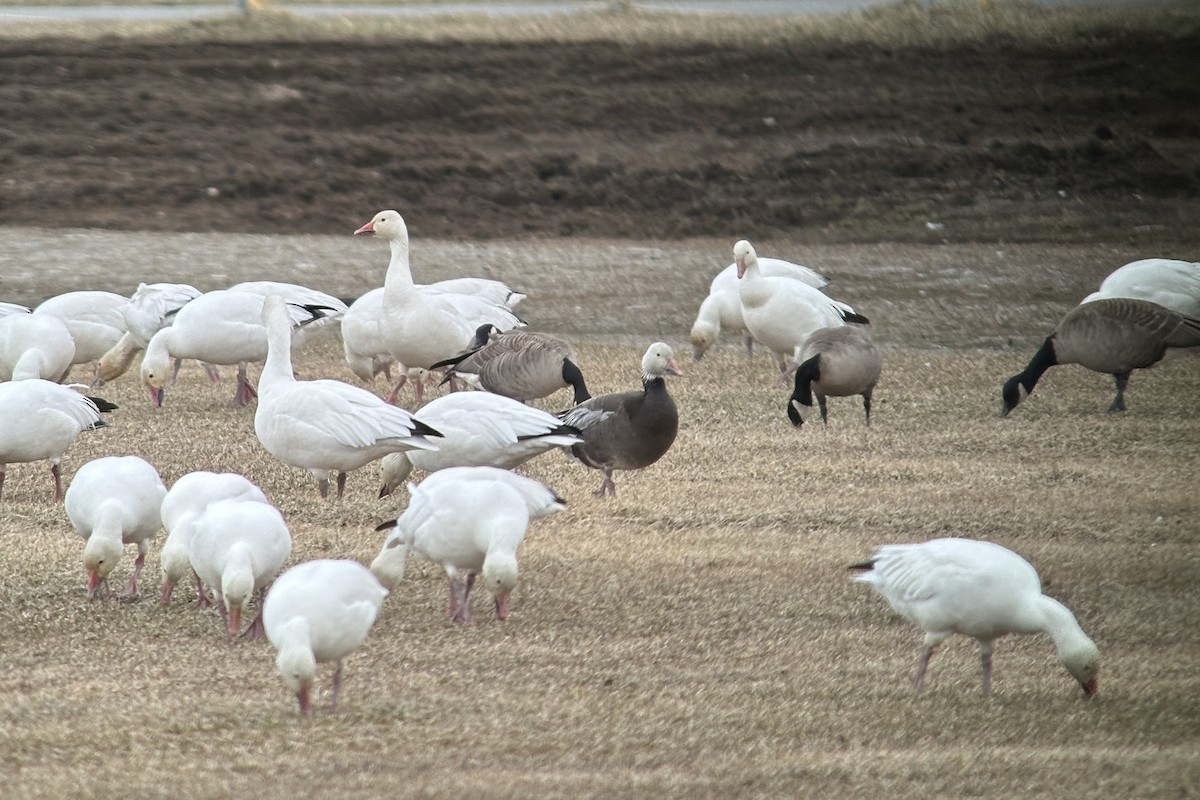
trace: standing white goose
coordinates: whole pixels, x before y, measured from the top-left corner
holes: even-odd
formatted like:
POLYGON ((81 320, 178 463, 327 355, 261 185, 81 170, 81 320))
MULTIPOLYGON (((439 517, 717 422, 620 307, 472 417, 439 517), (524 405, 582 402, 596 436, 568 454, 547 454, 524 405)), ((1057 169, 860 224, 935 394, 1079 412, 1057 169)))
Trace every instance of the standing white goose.
POLYGON ((630 470, 641 469, 654 463, 666 453, 674 442, 678 429, 678 411, 666 388, 665 375, 683 375, 675 360, 673 350, 666 343, 656 342, 649 347, 641 359, 642 390, 610 394, 594 397, 558 415, 566 424, 580 430, 584 442, 571 448, 571 455, 590 468, 602 470, 605 478, 595 494, 602 499, 607 493, 615 497, 616 491, 612 475, 615 470, 630 470))
POLYGON ((840 326, 852 322, 865 324, 869 321, 846 304, 833 300, 818 290, 800 281, 784 278, 771 278, 762 274, 754 248, 747 240, 741 240, 734 245, 734 255, 740 281, 740 296, 745 324, 750 335, 785 360, 780 380, 799 363, 800 348, 811 333, 819 328, 840 326))
POLYGON ((343 318, 341 328, 345 360, 355 375, 370 384, 381 371, 391 386, 392 380, 392 367, 396 366, 400 378, 388 398, 388 402, 394 402, 399 391, 406 383, 412 382, 415 400, 418 405, 422 402, 425 384, 433 377, 428 370, 417 367, 408 368, 397 363, 386 347, 380 326, 384 290, 380 287, 367 292, 354 301, 343 318))
POLYGON ((989 542, 947 538, 916 544, 881 546, 870 560, 849 567, 858 573, 852 579, 869 584, 885 598, 893 609, 927 633, 913 685, 920 692, 928 665, 935 648, 953 633, 975 638, 981 654, 983 695, 991 693, 992 655, 995 639, 1007 634, 1047 633, 1055 641, 1058 658, 1090 697, 1098 689, 1099 650, 1082 630, 1073 614, 1061 603, 1043 594, 1038 574, 1026 560, 1010 550, 989 542))
POLYGON ((469 595, 478 574, 494 597, 497 618, 507 618, 509 598, 518 578, 517 552, 531 520, 561 510, 566 504, 562 499, 537 481, 491 467, 460 467, 439 471, 417 486, 409 484, 411 502, 400 518, 380 525, 377 530, 394 527, 370 568, 383 585, 392 590, 403 579, 406 557, 412 552, 441 565, 447 574, 450 589, 449 614, 455 623, 469 621, 469 595))
POLYGON ((427 437, 441 435, 403 409, 390 405, 364 389, 336 380, 297 381, 291 366, 291 323, 286 306, 280 297, 271 295, 263 303, 262 320, 268 331, 269 351, 260 381, 260 400, 255 416, 255 432, 266 450, 284 463, 309 470, 317 480, 322 497, 328 496, 329 476, 336 472, 337 496, 342 498, 347 473, 390 453, 418 449, 433 450, 437 448, 427 437))
POLYGON ((1125 298, 1147 300, 1189 317, 1200 318, 1200 263, 1160 258, 1152 258, 1131 262, 1117 269, 1104 279, 1098 290, 1084 298, 1083 303, 1106 298, 1125 298))
POLYGON ((256 639, 263 634, 261 600, 266 588, 289 557, 292 545, 291 535, 281 513, 272 505, 254 500, 225 499, 212 502, 193 523, 188 545, 189 559, 193 569, 203 584, 213 590, 222 621, 231 641, 238 638, 243 611, 256 592, 259 598, 259 613, 241 636, 256 639))
MULTIPOLYGON (((270 503, 259 487, 240 474, 197 471, 183 475, 171 486, 162 502, 161 511, 162 524, 168 535, 160 551, 160 562, 162 577, 161 603, 169 604, 174 586, 182 579, 193 572, 188 554, 188 548, 193 522, 207 509, 208 505, 219 500, 234 499, 270 503)), ((197 605, 204 608, 209 604, 207 595, 197 577, 197 605)))
POLYGON ((121 310, 128 301, 121 295, 104 291, 72 291, 45 300, 34 309, 33 315, 47 314, 57 317, 65 324, 73 340, 74 346, 72 365, 97 362, 127 333, 127 327, 121 310))
POLYGON ((880 377, 882 368, 882 355, 864 327, 847 325, 831 328, 821 328, 811 334, 802 347, 800 362, 795 374, 794 388, 787 407, 787 413, 793 425, 800 427, 811 412, 815 393, 823 424, 827 424, 827 396, 862 395, 866 425, 870 425, 871 402, 874 388, 880 377))
POLYGON ((1076 363, 1094 371, 1114 375, 1116 395, 1107 411, 1125 411, 1124 391, 1133 370, 1151 367, 1186 350, 1200 348, 1200 319, 1188 317, 1150 301, 1119 298, 1103 298, 1076 306, 1066 315, 1023 370, 1006 381, 1002 388, 1002 416, 1007 416, 1034 388, 1046 370, 1056 365, 1076 363))
POLYGON ((555 448, 567 448, 582 442, 578 431, 566 425, 552 414, 491 392, 457 392, 432 400, 415 414, 418 420, 438 430, 442 435, 436 451, 415 451, 387 455, 381 462, 383 485, 379 496, 387 496, 410 475, 414 467, 429 472, 460 466, 489 466, 510 470, 540 454, 555 448))
POLYGON ((287 685, 296 695, 302 715, 311 715, 311 694, 317 663, 336 662, 332 685, 330 711, 336 710, 341 684, 345 658, 364 643, 388 592, 368 569, 356 561, 321 559, 294 566, 278 577, 264 601, 263 620, 268 639, 278 652, 276 661, 277 669, 287 685))
MULTIPOLYGON (((752 356, 754 338, 747 332, 742 311, 737 264, 733 263, 725 268, 713 278, 708 295, 701 304, 691 331, 694 360, 699 361, 708 349, 715 344, 722 332, 744 334, 744 342, 748 358, 752 356)), ((780 277, 798 280, 817 289, 822 289, 830 283, 827 277, 807 267, 779 259, 763 257, 758 259, 759 270, 767 277, 780 277)))
MULTIPOLYGON (((186 303, 203 293, 189 284, 166 283, 141 283, 121 308, 121 314, 125 323, 126 333, 98 360, 96 380, 101 383, 113 380, 127 371, 136 355, 144 350, 155 333, 172 323, 175 315, 186 303)), ((218 377, 212 365, 204 365, 210 377, 215 381, 218 377)), ((178 371, 180 360, 176 359, 174 370, 178 371)))
POLYGON ((409 238, 406 225, 399 213, 393 210, 380 211, 371 221, 354 231, 356 235, 377 235, 389 242, 391 257, 385 279, 381 323, 386 345, 394 359, 410 367, 429 368, 433 363, 455 356, 471 341, 477 326, 489 322, 502 331, 524 324, 507 306, 476 297, 446 294, 431 294, 420 290, 414 282, 409 263, 409 238))
POLYGON ((59 382, 65 377, 74 359, 75 344, 67 325, 59 317, 49 314, 12 314, 0 318, 0 381, 38 378, 59 382))
POLYGON ((167 491, 156 469, 142 458, 135 456, 97 458, 83 465, 76 473, 65 494, 64 507, 73 527, 85 540, 83 563, 87 573, 87 596, 93 599, 120 560, 125 544, 136 544, 139 552, 123 596, 136 597, 139 593, 138 583, 151 540, 161 527, 161 506, 167 491))
MULTIPOLYGON (((194 358, 211 364, 238 365, 237 387, 230 405, 243 406, 248 404, 258 395, 247 379, 247 363, 264 361, 267 355, 267 335, 262 320, 263 296, 245 291, 220 290, 206 293, 191 301, 176 313, 174 323, 157 331, 147 345, 140 372, 155 406, 161 406, 172 358, 194 358)), ((298 327, 321 318, 322 312, 289 304, 287 308, 293 321, 298 327)))
POLYGON ((3 489, 6 464, 50 460, 55 502, 63 499, 60 464, 63 455, 81 432, 106 426, 100 416, 100 412, 114 410, 116 406, 100 398, 87 397, 71 388, 41 379, 16 381, 0 383, 0 420, 11 421, 0 426, 0 493, 3 489), (20 420, 20 424, 12 424, 12 420, 20 420))

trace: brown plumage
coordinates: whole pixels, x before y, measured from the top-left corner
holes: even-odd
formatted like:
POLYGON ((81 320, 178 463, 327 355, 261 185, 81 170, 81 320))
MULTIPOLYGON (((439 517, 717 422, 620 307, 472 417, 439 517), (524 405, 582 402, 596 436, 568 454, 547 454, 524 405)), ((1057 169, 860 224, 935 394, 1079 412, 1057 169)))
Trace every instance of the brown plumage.
POLYGON ((471 349, 456 358, 440 362, 434 366, 448 366, 446 380, 458 378, 473 386, 523 402, 545 397, 565 387, 573 388, 575 405, 590 397, 573 348, 566 340, 545 333, 522 331, 494 332, 490 326, 482 326, 471 349))
POLYGON ((1113 374, 1116 386, 1116 395, 1108 411, 1126 411, 1123 394, 1132 370, 1154 366, 1174 351, 1200 346, 1200 319, 1191 318, 1149 301, 1113 297, 1084 303, 1068 313, 1023 370, 1005 383, 1002 391, 1003 407, 1000 416, 1007 416, 1035 386, 1042 374, 1053 365, 1075 363, 1097 372, 1113 374))
POLYGON ((607 492, 615 497, 615 484, 612 478, 613 471, 640 469, 653 464, 667 452, 675 439, 678 428, 678 411, 665 386, 664 375, 682 375, 671 348, 664 343, 658 342, 649 347, 642 359, 643 390, 597 396, 558 415, 564 422, 580 431, 584 442, 571 448, 571 454, 586 466, 603 471, 605 478, 596 494, 603 498, 607 492))
POLYGON ((794 426, 800 427, 812 409, 814 393, 820 409, 822 422, 827 424, 827 397, 862 395, 866 424, 870 424, 871 401, 873 390, 881 374, 882 355, 865 328, 854 325, 818 329, 811 334, 802 346, 799 366, 795 375, 794 391, 789 399, 787 413, 794 426))

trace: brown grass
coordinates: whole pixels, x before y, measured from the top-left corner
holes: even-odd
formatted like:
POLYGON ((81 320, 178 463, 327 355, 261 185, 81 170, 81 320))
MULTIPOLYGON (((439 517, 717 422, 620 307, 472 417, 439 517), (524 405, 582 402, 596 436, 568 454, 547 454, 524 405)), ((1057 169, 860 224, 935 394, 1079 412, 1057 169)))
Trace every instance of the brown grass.
MULTIPOLYGON (((553 453, 524 470, 569 498, 568 510, 530 527, 510 619, 499 624, 477 597, 475 622, 458 628, 443 618, 444 578, 431 566, 416 567, 388 602, 366 645, 349 661, 342 711, 303 722, 275 672, 267 643, 226 644, 214 614, 197 612, 178 594, 170 608, 157 605, 157 545, 139 603, 85 602, 80 541, 51 497, 44 465, 12 465, 0 504, 2 687, 0 796, 25 797, 347 797, 480 795, 496 797, 935 797, 1187 797, 1200 785, 1197 566, 1197 359, 1134 375, 1126 415, 1106 416, 1112 380, 1072 366, 1055 369, 1011 419, 998 420, 999 388, 1072 301, 1130 254, 1087 248, 810 247, 779 241, 760 245, 763 255, 784 254, 834 275, 833 293, 872 317, 887 353, 872 429, 864 428, 856 399, 831 400, 831 425, 791 429, 764 356, 747 361, 730 341, 670 384, 683 418, 679 439, 662 462, 638 474, 619 474, 616 500, 592 498, 600 476, 553 453), (1037 565, 1048 591, 1071 606, 1105 655, 1100 698, 1085 703, 1044 637, 1010 638, 997 647, 995 697, 980 698, 978 656, 966 639, 947 642, 921 698, 908 688, 921 636, 867 589, 847 581, 844 567, 882 543, 947 535, 987 538, 1012 547, 1037 565)), ((686 357, 686 332, 709 277, 728 260, 730 243, 415 243, 420 275, 492 273, 531 290, 524 311, 538 327, 570 333, 596 393, 635 386, 636 361, 648 341, 664 337, 686 357)), ((194 367, 155 412, 131 375, 102 392, 120 405, 110 428, 82 437, 66 456, 66 476, 95 456, 133 452, 152 460, 169 483, 192 469, 239 470, 263 486, 293 527, 295 561, 328 556, 370 560, 383 538, 371 528, 403 507, 405 497, 376 501, 373 469, 352 475, 344 502, 320 502, 309 476, 266 457, 252 433, 253 409, 226 409, 231 382, 212 387, 194 367)), ((347 295, 380 278, 386 257, 379 245, 338 238, 174 237, 4 230, 16 293, 112 284, 107 264, 137 253, 150 273, 169 263, 205 288, 256 275, 254 265, 347 295), (179 263, 182 252, 205 252, 207 265, 179 263)), ((299 357, 301 372, 350 379, 332 340, 299 357)), ((123 581, 133 560, 128 553, 113 582, 123 581)))

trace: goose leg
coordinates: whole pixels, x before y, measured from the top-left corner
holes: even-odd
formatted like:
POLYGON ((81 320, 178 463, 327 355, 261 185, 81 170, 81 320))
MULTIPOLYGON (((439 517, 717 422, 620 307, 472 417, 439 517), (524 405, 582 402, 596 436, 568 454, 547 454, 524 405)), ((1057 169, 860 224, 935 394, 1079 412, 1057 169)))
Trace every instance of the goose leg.
POLYGON ((934 645, 926 644, 923 649, 920 658, 917 671, 913 683, 914 689, 916 693, 920 693, 923 688, 925 675, 935 647, 934 645))
POLYGON ((260 589, 255 593, 256 597, 257 613, 249 625, 239 638, 255 640, 265 637, 265 628, 262 616, 263 600, 265 593, 265 587, 260 589))
POLYGON ((395 406, 398 394, 406 383, 408 378, 406 373, 401 372, 400 376, 387 396, 384 401, 395 406))
POLYGON ((337 498, 342 499, 344 494, 344 490, 347 477, 347 472, 338 471, 336 479, 337 498))
POLYGON ((130 577, 128 582, 122 594, 122 597, 129 598, 136 598, 140 595, 138 583, 149 547, 147 541, 139 542, 139 553, 135 561, 133 573, 130 577))
POLYGON ((992 650, 990 642, 986 645, 980 643, 982 674, 982 694, 989 697, 991 693, 992 671, 992 650))
POLYGON ((236 407, 242 407, 247 405, 257 397, 257 392, 247 379, 246 362, 239 363, 237 378, 237 386, 234 397, 230 405, 236 407))
POLYGON ((744 338, 744 342, 746 353, 748 359, 752 359, 753 355, 753 350, 754 338, 747 334, 744 338))
POLYGON ((826 396, 817 394, 817 400, 821 416, 823 425, 827 427, 827 400, 826 396))
POLYGON ((59 463, 53 463, 50 469, 54 485, 54 498, 55 502, 63 502, 64 496, 61 481, 61 471, 59 463))
POLYGON ((615 482, 613 481, 611 469, 605 468, 604 473, 605 477, 599 489, 594 494, 598 497, 603 498, 608 493, 615 498, 616 492, 615 482))
POLYGON ((865 413, 865 424, 869 427, 870 423, 871 401, 872 389, 869 389, 863 393, 863 405, 865 413))
POLYGON ((320 496, 324 499, 328 499, 329 489, 329 482, 327 478, 323 478, 318 481, 318 489, 320 496))
POLYGON ((202 583, 198 575, 195 575, 196 581, 197 594, 196 607, 199 608, 206 608, 210 607, 214 604, 210 599, 207 592, 202 583))
POLYGON ((466 602, 466 595, 467 589, 466 584, 458 579, 456 571, 447 571, 450 588, 450 596, 449 615, 454 623, 465 623, 469 618, 469 613, 466 602))
POLYGON ((1129 380, 1131 372, 1126 372, 1113 375, 1116 387, 1116 395, 1107 412, 1117 412, 1126 410, 1123 394, 1129 380))
POLYGON ((342 681, 343 667, 344 660, 340 659, 336 662, 336 665, 333 677, 330 707, 329 708, 330 712, 336 711, 342 681))

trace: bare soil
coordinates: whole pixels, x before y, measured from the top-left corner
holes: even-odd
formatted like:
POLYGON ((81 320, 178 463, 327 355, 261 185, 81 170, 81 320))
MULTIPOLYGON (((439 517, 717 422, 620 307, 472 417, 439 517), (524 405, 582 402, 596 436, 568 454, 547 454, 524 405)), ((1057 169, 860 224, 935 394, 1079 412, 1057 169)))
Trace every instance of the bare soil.
POLYGON ((6 42, 0 57, 0 223, 177 231, 342 233, 348 224, 383 206, 402 210, 415 237, 662 237, 803 235, 809 242, 1106 240, 1161 248, 1162 243, 1194 244, 1200 234, 1200 33, 1158 34, 1100 30, 1064 44, 1027 44, 1005 37, 942 48, 803 42, 752 47, 683 44, 288 41, 239 42, 47 39, 6 42))

